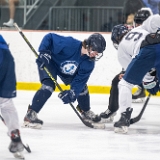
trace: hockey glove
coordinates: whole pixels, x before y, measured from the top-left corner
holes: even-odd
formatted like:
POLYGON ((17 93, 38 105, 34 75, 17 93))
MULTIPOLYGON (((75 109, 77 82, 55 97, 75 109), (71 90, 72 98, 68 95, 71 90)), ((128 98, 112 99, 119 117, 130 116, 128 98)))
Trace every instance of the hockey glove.
POLYGON ((44 66, 48 66, 50 64, 51 58, 51 52, 41 52, 38 57, 38 60, 41 62, 40 69, 43 70, 44 66))
POLYGON ((67 104, 75 101, 76 100, 76 96, 74 91, 72 90, 64 90, 63 92, 59 93, 58 97, 62 100, 64 104, 67 104))
POLYGON ((154 80, 150 82, 143 82, 143 85, 145 89, 151 89, 155 87, 157 83, 157 80, 156 82, 154 78, 154 80))
POLYGON ((160 89, 158 80, 150 82, 143 82, 143 85, 146 90, 147 88, 147 91, 153 95, 157 95, 156 94, 159 90, 160 89))

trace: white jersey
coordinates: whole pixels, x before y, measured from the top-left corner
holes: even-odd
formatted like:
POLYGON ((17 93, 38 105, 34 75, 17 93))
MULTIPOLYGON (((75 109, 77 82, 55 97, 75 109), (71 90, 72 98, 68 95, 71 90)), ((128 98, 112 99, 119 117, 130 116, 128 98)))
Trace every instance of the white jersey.
POLYGON ((124 69, 125 71, 132 59, 133 58, 139 53, 142 41, 143 41, 148 34, 152 33, 156 33, 157 30, 160 26, 160 16, 158 14, 150 16, 147 20, 144 21, 142 25, 133 29, 125 35, 119 45, 118 50, 118 58, 119 62, 124 69))

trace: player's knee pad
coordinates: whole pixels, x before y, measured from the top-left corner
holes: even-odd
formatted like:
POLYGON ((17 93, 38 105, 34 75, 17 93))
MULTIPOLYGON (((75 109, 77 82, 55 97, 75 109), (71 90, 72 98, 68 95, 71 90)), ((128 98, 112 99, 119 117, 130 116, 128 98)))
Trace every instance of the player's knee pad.
POLYGON ((46 102, 50 97, 55 89, 55 85, 53 81, 50 79, 46 79, 42 81, 42 85, 41 87, 36 93, 32 101, 32 104, 30 108, 37 112, 38 113, 46 102))
POLYGON ((122 78, 118 85, 118 87, 124 86, 130 89, 132 89, 134 85, 126 81, 122 78))
POLYGON ((119 80, 120 82, 119 77, 119 75, 120 74, 116 75, 112 81, 112 86, 118 86, 119 80))
POLYGON ((55 83, 50 79, 45 79, 42 83, 42 85, 40 89, 36 94, 35 98, 37 98, 42 99, 39 101, 45 101, 43 103, 50 97, 55 89, 55 83))
POLYGON ((77 99, 78 103, 78 107, 79 106, 81 110, 86 111, 88 111, 90 108, 90 98, 88 89, 87 84, 85 87, 79 95, 77 99))
POLYGON ((50 79, 46 79, 42 81, 42 85, 41 90, 47 90, 52 93, 55 89, 55 83, 50 79))

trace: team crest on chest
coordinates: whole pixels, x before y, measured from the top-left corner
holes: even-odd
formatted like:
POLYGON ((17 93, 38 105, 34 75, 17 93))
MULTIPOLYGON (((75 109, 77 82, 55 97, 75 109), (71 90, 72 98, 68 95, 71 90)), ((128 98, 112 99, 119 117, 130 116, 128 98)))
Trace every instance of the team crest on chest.
POLYGON ((74 61, 66 61, 61 64, 61 69, 62 73, 70 75, 73 75, 75 72, 78 66, 78 63, 74 61))

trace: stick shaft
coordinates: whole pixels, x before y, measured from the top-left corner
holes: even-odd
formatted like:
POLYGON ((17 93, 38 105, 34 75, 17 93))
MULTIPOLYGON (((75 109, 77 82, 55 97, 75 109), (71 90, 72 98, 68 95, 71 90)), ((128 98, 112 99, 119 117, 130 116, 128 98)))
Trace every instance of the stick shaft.
POLYGON ((151 96, 151 94, 149 94, 140 112, 138 115, 139 116, 133 117, 135 118, 130 119, 130 124, 133 124, 139 121, 141 118, 146 108, 148 103, 151 96))

